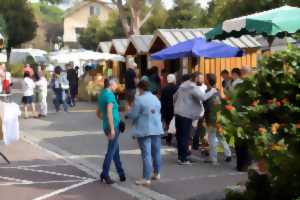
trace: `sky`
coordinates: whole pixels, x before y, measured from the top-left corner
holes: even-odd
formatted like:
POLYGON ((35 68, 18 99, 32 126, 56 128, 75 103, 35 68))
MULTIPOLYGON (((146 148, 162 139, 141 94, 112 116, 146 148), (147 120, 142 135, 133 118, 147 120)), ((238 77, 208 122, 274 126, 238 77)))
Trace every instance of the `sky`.
MULTIPOLYGON (((173 0, 162 0, 167 9, 170 9, 173 5, 173 0)), ((205 8, 206 6, 207 8, 207 3, 211 1, 212 0, 198 0, 198 1, 201 5, 201 6, 205 8)), ((29 0, 32 2, 37 2, 40 0, 29 0)), ((73 1, 71 0, 65 0, 68 1, 73 1)))

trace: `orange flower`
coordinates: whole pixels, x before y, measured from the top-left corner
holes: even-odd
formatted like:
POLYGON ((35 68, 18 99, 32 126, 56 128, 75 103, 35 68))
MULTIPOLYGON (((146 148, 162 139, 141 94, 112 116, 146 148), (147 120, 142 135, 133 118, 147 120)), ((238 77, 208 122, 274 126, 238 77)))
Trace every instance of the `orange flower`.
POLYGON ((225 105, 225 107, 224 108, 229 111, 231 111, 235 110, 235 107, 231 105, 225 105))
POLYGON ((273 135, 277 134, 279 127, 280 129, 280 124, 276 123, 273 123, 272 126, 271 130, 272 128, 272 134, 275 134, 273 135))
POLYGON ((262 135, 266 133, 268 131, 264 128, 262 127, 258 129, 259 133, 262 135))
POLYGON ((281 100, 281 103, 284 104, 288 102, 289 101, 288 98, 285 98, 281 100))
POLYGON ((277 107, 281 107, 282 106, 282 102, 280 101, 276 101, 276 103, 277 107))
POLYGON ((297 129, 300 129, 300 123, 298 123, 295 125, 297 129))
POLYGON ((227 101, 231 100, 231 98, 227 96, 225 96, 224 95, 223 100, 227 101))

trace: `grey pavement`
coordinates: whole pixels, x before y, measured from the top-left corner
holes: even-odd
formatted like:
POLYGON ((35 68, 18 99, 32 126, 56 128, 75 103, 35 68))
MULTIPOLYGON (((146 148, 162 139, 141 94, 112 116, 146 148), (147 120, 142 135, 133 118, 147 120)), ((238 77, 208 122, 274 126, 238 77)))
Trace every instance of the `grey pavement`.
MULTIPOLYGON (((149 188, 138 187, 134 185, 134 180, 141 178, 142 172, 142 164, 137 144, 133 139, 128 129, 120 138, 121 157, 129 180, 124 184, 116 184, 113 188, 114 191, 123 192, 139 199, 201 199, 205 200, 214 199, 221 199, 224 195, 224 189, 229 186, 245 182, 247 178, 246 173, 237 173, 234 169, 234 162, 230 163, 221 162, 220 166, 214 166, 203 163, 203 158, 199 152, 193 152, 196 162, 191 166, 181 166, 177 165, 176 149, 174 147, 162 146, 162 179, 156 182, 149 188)), ((25 139, 41 146, 61 156, 62 159, 66 160, 95 178, 99 175, 104 155, 105 155, 107 141, 101 129, 100 122, 96 119, 95 114, 96 105, 93 103, 81 102, 68 113, 60 112, 54 114, 51 103, 49 103, 50 113, 47 118, 35 119, 21 120, 21 126, 22 134, 25 139)), ((12 99, 16 100, 21 97, 16 94, 12 99)), ((73 196, 73 199, 83 199, 79 197, 73 196)), ((51 102, 51 95, 48 100, 51 102)), ((92 191, 92 186, 88 189, 92 191)))
POLYGON ((24 141, 20 141, 12 145, 5 147, 1 146, 0 151, 4 153, 12 163, 9 165, 0 160, 0 188, 1 200, 28 200, 32 199, 36 200, 51 199, 49 200, 68 199, 72 200, 79 199, 84 199, 99 200, 101 195, 101 199, 114 199, 135 200, 132 196, 123 192, 102 184, 96 179, 85 172, 71 165, 64 160, 58 157, 44 149, 41 149, 40 147, 24 141))

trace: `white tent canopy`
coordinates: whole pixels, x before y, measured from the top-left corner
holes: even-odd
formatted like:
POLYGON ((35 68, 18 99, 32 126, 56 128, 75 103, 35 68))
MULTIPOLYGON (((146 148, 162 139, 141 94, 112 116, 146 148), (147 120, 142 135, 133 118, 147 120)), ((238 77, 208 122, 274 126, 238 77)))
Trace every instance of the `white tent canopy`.
POLYGON ((96 52, 92 51, 84 50, 71 50, 67 51, 65 50, 61 50, 63 51, 53 52, 49 54, 49 58, 50 62, 56 63, 59 64, 66 64, 72 62, 77 65, 81 63, 81 62, 90 61, 108 60, 113 61, 125 62, 125 58, 122 56, 114 54, 96 52))

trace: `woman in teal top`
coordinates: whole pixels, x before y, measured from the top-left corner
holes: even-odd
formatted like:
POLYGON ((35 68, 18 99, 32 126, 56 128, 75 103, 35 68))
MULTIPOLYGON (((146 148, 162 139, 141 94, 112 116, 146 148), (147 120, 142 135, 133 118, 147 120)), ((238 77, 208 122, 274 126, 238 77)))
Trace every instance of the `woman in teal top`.
POLYGON ((113 159, 114 162, 121 181, 122 182, 126 181, 125 173, 123 169, 122 164, 120 157, 119 150, 119 140, 120 132, 119 127, 120 121, 119 106, 113 92, 117 89, 117 80, 111 77, 104 80, 104 89, 98 97, 98 105, 97 114, 99 118, 102 114, 103 125, 103 129, 108 139, 108 146, 107 150, 103 164, 103 168, 102 172, 100 176, 101 182, 105 181, 108 184, 112 184, 115 182, 110 178, 109 174, 110 166, 113 159))

